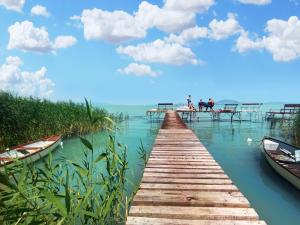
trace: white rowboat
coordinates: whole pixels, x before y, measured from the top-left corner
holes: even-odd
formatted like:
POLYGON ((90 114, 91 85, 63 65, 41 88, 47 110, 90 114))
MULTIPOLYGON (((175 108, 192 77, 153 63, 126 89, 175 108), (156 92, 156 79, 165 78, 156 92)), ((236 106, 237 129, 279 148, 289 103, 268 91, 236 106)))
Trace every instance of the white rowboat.
POLYGON ((263 152, 268 162, 273 169, 284 178, 300 190, 300 150, 296 147, 283 142, 273 138, 265 137, 263 140, 263 152))
POLYGON ((43 138, 37 141, 12 147, 11 149, 4 151, 0 153, 0 167, 5 165, 9 165, 10 164, 17 159, 23 161, 27 163, 31 163, 36 161, 46 156, 61 144, 61 136, 59 135, 56 135, 44 138, 43 138))

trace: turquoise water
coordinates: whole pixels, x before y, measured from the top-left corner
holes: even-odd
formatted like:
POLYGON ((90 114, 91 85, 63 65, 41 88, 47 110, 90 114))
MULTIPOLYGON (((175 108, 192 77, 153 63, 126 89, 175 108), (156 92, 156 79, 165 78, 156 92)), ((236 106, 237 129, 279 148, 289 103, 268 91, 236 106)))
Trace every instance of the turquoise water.
MULTIPOLYGON (((269 135, 282 138, 282 133, 276 128, 271 129, 267 123, 235 122, 213 122, 204 117, 200 122, 194 122, 189 124, 203 143, 241 191, 248 199, 253 207, 257 210, 261 218, 271 225, 296 225, 300 224, 300 191, 297 190, 273 171, 262 156, 260 149, 260 141, 264 135, 269 135), (250 137, 253 141, 249 144, 246 139, 250 137)), ((105 108, 111 112, 121 112, 130 114, 130 119, 120 125, 117 134, 118 141, 128 146, 128 156, 129 164, 128 177, 134 185, 138 185, 142 175, 143 161, 139 159, 138 151, 141 141, 147 150, 150 152, 160 124, 159 122, 150 122, 145 115, 145 111, 154 106, 118 106, 106 105, 105 108)), ((64 139, 64 148, 55 152, 53 157, 57 159, 63 156, 67 159, 80 162, 82 155, 82 145, 78 138, 64 139)), ((95 134, 95 143, 99 146, 104 147, 107 134, 95 134)), ((280 105, 265 105, 263 109, 265 110, 280 108, 280 105)))

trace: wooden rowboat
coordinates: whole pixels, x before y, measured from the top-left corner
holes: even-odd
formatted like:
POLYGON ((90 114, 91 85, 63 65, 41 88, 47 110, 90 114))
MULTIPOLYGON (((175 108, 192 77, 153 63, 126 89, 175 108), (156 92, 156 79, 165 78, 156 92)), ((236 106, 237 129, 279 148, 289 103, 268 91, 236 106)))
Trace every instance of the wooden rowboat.
POLYGON ((31 163, 36 161, 46 156, 61 144, 61 136, 59 135, 54 135, 49 137, 43 138, 39 140, 25 144, 20 145, 16 146, 13 147, 8 150, 0 152, 0 167, 11 164, 12 162, 16 160, 16 159, 21 160, 27 163, 31 163))
POLYGON ((296 147, 276 139, 269 137, 265 137, 263 140, 263 152, 268 162, 274 170, 293 185, 300 190, 300 150, 296 147))

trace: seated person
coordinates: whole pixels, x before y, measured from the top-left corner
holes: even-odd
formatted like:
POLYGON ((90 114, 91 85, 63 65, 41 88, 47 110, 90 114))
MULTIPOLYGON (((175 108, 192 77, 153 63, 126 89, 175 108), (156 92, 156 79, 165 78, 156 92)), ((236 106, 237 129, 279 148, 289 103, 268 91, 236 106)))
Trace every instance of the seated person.
POLYGON ((201 98, 198 104, 199 112, 202 112, 202 108, 206 105, 205 104, 202 100, 201 98))
POLYGON ((196 109, 193 104, 194 103, 190 103, 189 108, 190 111, 196 111, 196 109))
MULTIPOLYGON (((210 109, 210 111, 214 111, 213 108, 215 103, 214 102, 212 98, 210 98, 207 104, 208 104, 208 106, 210 109)), ((207 111, 207 108, 206 109, 207 111)))

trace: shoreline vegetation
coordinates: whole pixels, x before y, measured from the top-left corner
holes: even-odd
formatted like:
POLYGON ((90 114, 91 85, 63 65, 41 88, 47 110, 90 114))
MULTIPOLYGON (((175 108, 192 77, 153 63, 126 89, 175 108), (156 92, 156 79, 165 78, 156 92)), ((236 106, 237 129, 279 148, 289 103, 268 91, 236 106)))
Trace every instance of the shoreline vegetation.
POLYGON ((299 147, 300 147, 300 112, 298 112, 292 123, 291 135, 295 145, 299 147))
POLYGON ((0 92, 0 151, 13 146, 37 140, 43 137, 58 134, 66 136, 89 133, 90 132, 94 132, 108 128, 111 124, 111 120, 118 121, 122 120, 123 115, 121 114, 117 115, 109 114, 106 110, 97 108, 93 109, 94 118, 97 118, 97 122, 91 125, 88 118, 86 116, 86 106, 83 104, 75 103, 71 101, 67 102, 52 102, 48 100, 43 100, 31 97, 22 97, 5 92, 0 92))
MULTIPOLYGON (((82 162, 76 163, 69 160, 54 162, 50 153, 48 159, 43 159, 43 167, 37 167, 33 164, 26 164, 16 160, 12 166, 4 167, 0 172, 0 222, 5 225, 16 224, 45 224, 50 225, 89 224, 93 225, 100 224, 112 225, 125 223, 128 207, 132 199, 133 193, 127 193, 127 187, 131 183, 125 177, 128 165, 127 156, 127 147, 118 142, 111 131, 112 134, 108 136, 106 146, 95 146, 93 135, 81 136, 79 137, 84 148, 82 162)), ((98 111, 91 108, 90 104, 86 100, 85 115, 84 121, 88 122, 88 128, 94 127, 102 118, 98 118, 98 111)), ((112 123, 111 126, 102 129, 113 130, 114 124, 112 123)), ((106 120, 112 122, 108 116, 106 120)), ((143 145, 140 150, 143 151, 143 145)))

